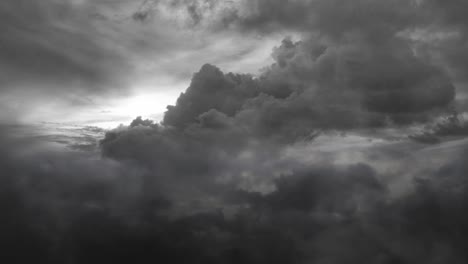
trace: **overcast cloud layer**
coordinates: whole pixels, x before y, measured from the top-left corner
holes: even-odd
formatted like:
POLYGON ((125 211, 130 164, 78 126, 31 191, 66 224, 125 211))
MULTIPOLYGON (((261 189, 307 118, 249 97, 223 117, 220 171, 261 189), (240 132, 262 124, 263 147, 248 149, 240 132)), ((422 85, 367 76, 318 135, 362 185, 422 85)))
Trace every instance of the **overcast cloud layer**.
MULTIPOLYGON (((0 122, 0 213, 0 257, 12 263, 316 263, 325 264, 358 263, 386 264, 403 263, 466 263, 468 259, 467 169, 468 134, 466 94, 468 21, 463 14, 468 4, 453 0, 309 0, 295 1, 257 0, 249 1, 171 0, 123 1, 51 0, 36 2, 11 0, 0 3, 0 47, 0 109, 4 109, 0 122), (97 127, 23 123, 40 105, 54 99, 64 108, 52 108, 72 116, 91 107, 106 107, 106 101, 146 91, 151 83, 189 84, 158 121, 136 116, 132 122, 107 131, 97 127), (267 48, 271 58, 260 58, 267 48), (272 49, 270 42, 279 39, 272 49)), ((155 86, 153 91, 174 93, 155 86)))

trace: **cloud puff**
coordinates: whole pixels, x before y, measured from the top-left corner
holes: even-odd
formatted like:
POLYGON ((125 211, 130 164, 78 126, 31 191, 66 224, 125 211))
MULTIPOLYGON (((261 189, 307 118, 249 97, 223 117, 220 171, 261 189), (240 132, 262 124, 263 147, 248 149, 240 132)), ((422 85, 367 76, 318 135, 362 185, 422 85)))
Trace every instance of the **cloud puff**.
POLYGON ((212 109, 223 113, 240 124, 265 132, 269 126, 275 126, 274 130, 281 134, 281 127, 293 129, 299 125, 304 129, 369 127, 386 125, 386 119, 396 123, 410 123, 416 121, 423 121, 438 111, 446 111, 454 99, 455 91, 450 79, 439 69, 412 54, 410 48, 403 42, 387 43, 375 47, 361 39, 358 43, 321 45, 309 41, 293 42, 287 39, 273 52, 276 62, 257 79, 247 75, 224 74, 215 66, 205 65, 193 78, 190 87, 178 98, 176 106, 169 106, 163 122, 164 125, 182 128, 198 122, 198 116, 212 109))
POLYGON ((189 124, 197 121, 198 116, 212 109, 219 111, 229 116, 234 116, 240 109, 247 99, 255 97, 259 94, 259 90, 255 81, 252 76, 246 75, 240 75, 231 73, 227 74, 222 73, 217 67, 207 64, 201 67, 199 72, 194 75, 190 86, 185 92, 180 95, 175 106, 169 106, 163 122, 166 125, 178 127, 183 127, 189 124))

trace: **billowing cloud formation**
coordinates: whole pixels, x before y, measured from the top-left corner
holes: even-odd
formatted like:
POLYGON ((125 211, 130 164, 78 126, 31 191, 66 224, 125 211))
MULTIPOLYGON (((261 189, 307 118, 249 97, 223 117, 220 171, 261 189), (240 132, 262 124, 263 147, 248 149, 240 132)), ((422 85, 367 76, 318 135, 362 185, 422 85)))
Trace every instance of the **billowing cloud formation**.
MULTIPOLYGON (((192 86, 188 90, 179 100, 177 106, 167 113, 166 120, 173 120, 183 111, 196 100, 195 90, 201 91, 211 85, 221 87, 252 87, 242 94, 229 95, 216 93, 208 103, 209 96, 189 107, 200 107, 195 104, 203 104, 204 108, 213 108, 229 115, 241 104, 240 99, 260 98, 257 94, 264 94, 289 99, 286 101, 276 102, 266 99, 270 104, 286 104, 289 100, 291 107, 285 106, 295 116, 301 115, 292 109, 302 106, 301 113, 308 112, 307 116, 320 115, 315 113, 321 111, 329 113, 337 112, 337 116, 355 115, 344 119, 362 126, 382 125, 386 119, 396 123, 410 123, 414 121, 424 121, 429 116, 449 105, 455 97, 454 83, 459 79, 452 80, 449 75, 451 69, 445 60, 435 60, 437 52, 449 57, 447 46, 427 47, 424 36, 416 36, 413 31, 433 28, 432 22, 443 28, 448 26, 447 22, 428 20, 428 13, 433 14, 435 8, 431 3, 398 0, 389 2, 377 1, 361 1, 350 3, 339 1, 253 1, 237 3, 239 11, 246 10, 234 23, 251 30, 262 30, 266 25, 303 32, 304 40, 296 42, 286 39, 273 53, 276 63, 268 69, 254 84, 237 80, 222 80, 221 73, 214 73, 208 78, 209 70, 205 69, 195 76, 192 86), (220 106, 226 99, 217 100, 220 96, 230 97, 229 105, 220 106), (347 102, 345 108, 342 102, 347 102)), ((319 125, 342 127, 353 125, 335 124, 326 117, 319 125)), ((192 115, 201 114, 201 109, 193 109, 192 115)), ((189 3, 181 2, 177 6, 189 3)))
MULTIPOLYGON (((243 17, 240 12, 231 22, 242 29, 267 32, 272 28, 292 29, 302 32, 304 38, 297 42, 287 37, 273 52, 274 64, 264 69, 258 78, 243 74, 225 73, 215 66, 206 64, 193 77, 190 86, 167 111, 162 122, 157 124, 149 120, 135 119, 129 128, 122 128, 108 133, 102 143, 103 156, 134 163, 146 168, 176 211, 195 215, 200 211, 217 212, 210 219, 196 220, 217 231, 198 231, 229 249, 213 248, 213 262, 272 263, 280 262, 301 263, 412 263, 463 262, 468 258, 463 250, 464 239, 455 238, 450 235, 463 232, 465 215, 456 213, 465 204, 463 190, 454 191, 455 186, 462 185, 459 152, 445 149, 450 145, 441 145, 444 154, 436 154, 434 148, 416 152, 421 146, 408 141, 394 142, 384 137, 382 146, 372 144, 373 136, 369 137, 371 148, 363 150, 347 150, 344 144, 329 142, 329 148, 312 144, 301 151, 301 146, 332 130, 347 131, 374 129, 385 131, 430 121, 452 110, 457 79, 445 58, 447 47, 427 46, 425 36, 416 35, 417 28, 429 26, 426 14, 434 11, 429 2, 393 1, 361 1, 345 4, 341 1, 297 1, 291 2, 251 1, 251 13, 243 17), (434 163, 428 167, 422 164, 422 155, 434 163), (234 222, 243 224, 245 229, 230 229, 234 222), (273 259, 266 252, 278 252, 273 259), (427 224, 417 225, 424 218, 427 224), (445 56, 437 58, 437 52, 445 56)), ((435 21, 442 28, 449 22, 435 21)))
POLYGON ((424 120, 440 110, 446 111, 454 98, 454 88, 449 78, 436 68, 413 56, 408 48, 385 46, 378 50, 373 51, 366 47, 312 47, 307 43, 284 40, 282 45, 273 51, 277 62, 258 78, 253 78, 247 75, 224 74, 214 66, 206 65, 195 75, 189 88, 179 98, 175 107, 170 105, 162 123, 166 126, 171 126, 182 129, 206 119, 210 112, 216 111, 222 114, 215 119, 221 123, 231 121, 255 134, 282 133, 282 129, 311 132, 317 129, 373 127, 386 126, 388 121, 401 124, 424 120), (316 54, 312 56, 306 56, 311 52, 316 54))
MULTIPOLYGON (((360 0, 356 1, 234 1, 228 10, 212 1, 146 1, 132 18, 142 25, 164 10, 178 10, 188 14, 195 27, 223 21, 219 27, 206 27, 212 30, 226 29, 267 34, 275 28, 300 32, 303 40, 285 39, 273 52, 274 63, 265 68, 257 78, 248 74, 226 73, 207 63, 194 75, 188 88, 167 111, 161 123, 139 117, 129 124, 108 132, 101 142, 101 158, 87 151, 58 153, 8 135, 0 137, 5 142, 0 154, 2 200, 0 210, 7 213, 0 240, 7 253, 19 263, 34 261, 45 263, 118 263, 141 262, 200 263, 467 263, 467 206, 465 177, 467 140, 463 139, 428 147, 411 141, 404 135, 414 126, 437 121, 453 108, 463 64, 452 56, 450 45, 463 39, 464 21, 449 1, 360 0), (433 41, 428 40, 427 32, 448 32, 449 27, 456 35, 444 35, 433 41), (205 12, 212 12, 215 17, 210 22, 205 12)), ((453 117, 435 127, 436 136, 464 135, 466 128, 453 117)))
MULTIPOLYGON (((425 13, 433 10, 424 4, 410 1, 394 1, 391 6, 379 1, 360 1, 354 4, 341 5, 340 1, 327 2, 319 1, 297 1, 289 3, 254 1, 255 8, 232 22, 256 30, 262 30, 265 25, 273 23, 281 27, 306 32, 302 41, 285 40, 273 52, 274 64, 269 67, 258 77, 242 74, 224 73, 215 66, 206 64, 195 74, 189 87, 178 99, 174 106, 169 106, 161 125, 148 120, 136 119, 129 128, 108 133, 102 143, 104 156, 122 160, 132 160, 150 169, 162 181, 171 194, 173 188, 185 188, 186 182, 197 191, 204 188, 212 192, 222 182, 263 190, 272 187, 262 185, 262 175, 277 174, 293 170, 299 162, 284 157, 284 149, 288 144, 313 139, 323 131, 332 129, 343 130, 374 128, 385 128, 427 121, 449 110, 455 97, 455 88, 448 72, 430 57, 420 53, 419 47, 407 31, 427 24, 425 13), (411 17, 416 11, 423 10, 421 16, 411 17), (369 16, 362 15, 365 10, 371 11, 369 16), (250 181, 255 181, 258 186, 254 188, 250 181), (301 16, 311 16, 308 21, 301 16), (308 10, 307 14, 297 10, 308 10), (265 10, 278 10, 269 13, 265 10)), ((146 1, 155 11, 166 3, 171 9, 199 3, 195 1, 157 2, 146 1)))
MULTIPOLYGON (((190 210, 204 210, 213 204, 223 205, 220 193, 234 189, 264 193, 276 189, 272 180, 284 173, 288 173, 308 164, 293 155, 288 155, 287 151, 294 151, 295 145, 309 142, 324 132, 335 130, 349 131, 353 129, 380 128, 393 128, 393 123, 402 124, 425 120, 430 115, 448 107, 453 97, 453 89, 446 76, 436 69, 424 64, 417 64, 405 71, 396 66, 388 71, 377 68, 375 72, 380 78, 359 69, 355 71, 340 67, 340 63, 332 64, 310 59, 309 64, 295 66, 295 61, 304 58, 295 54, 297 48, 299 53, 304 52, 304 43, 286 40, 274 52, 276 63, 266 70, 264 74, 257 78, 247 75, 229 73, 225 74, 213 65, 205 65, 194 75, 191 85, 179 98, 175 106, 169 106, 163 121, 159 124, 138 118, 128 127, 109 132, 101 143, 103 156, 119 160, 133 162, 149 170, 153 177, 153 182, 166 196, 182 205, 195 197, 199 204, 190 210), (405 86, 393 85, 392 81, 386 78, 407 78, 409 81, 401 81, 405 86), (375 101, 375 96, 382 101, 373 108, 369 103, 375 101), (375 82, 379 79, 387 80, 381 88, 375 82), (384 75, 395 71, 398 77, 384 75), (326 74, 314 74, 320 71, 330 71, 326 74), (427 88, 422 93, 421 86, 427 88)), ((377 59, 362 62, 369 71, 377 59)), ((327 56, 325 48, 318 56, 327 56)), ((401 57, 410 60, 418 60, 414 57, 401 57)), ((351 180, 358 183, 360 178, 351 180)), ((334 51, 331 56, 336 61, 334 51)), ((370 172, 358 170, 364 174, 370 172)))

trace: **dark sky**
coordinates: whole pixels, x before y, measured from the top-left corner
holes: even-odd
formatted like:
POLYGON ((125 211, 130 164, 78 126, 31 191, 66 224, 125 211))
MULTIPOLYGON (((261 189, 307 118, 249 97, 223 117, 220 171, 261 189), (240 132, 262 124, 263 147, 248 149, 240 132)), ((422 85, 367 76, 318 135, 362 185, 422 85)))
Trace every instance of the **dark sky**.
POLYGON ((233 263, 406 264, 468 263, 468 195, 467 169, 468 138, 467 91, 468 71, 468 20, 465 15, 468 3, 460 0, 158 0, 134 1, 126 0, 3 0, 0 4, 0 196, 0 261, 7 263, 102 263, 233 263))

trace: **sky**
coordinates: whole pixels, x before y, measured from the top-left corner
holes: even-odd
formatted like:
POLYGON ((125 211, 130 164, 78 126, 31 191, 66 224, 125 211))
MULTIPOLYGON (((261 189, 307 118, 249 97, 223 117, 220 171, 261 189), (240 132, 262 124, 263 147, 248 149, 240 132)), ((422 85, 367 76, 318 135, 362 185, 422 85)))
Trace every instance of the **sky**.
MULTIPOLYGON (((5 123, 18 122, 22 123, 41 122, 69 122, 89 125, 105 123, 106 128, 129 122, 139 115, 161 119, 167 105, 172 104, 190 83, 191 76, 205 63, 215 64, 227 71, 241 71, 258 75, 259 69, 272 63, 271 50, 283 38, 281 34, 262 35, 254 32, 247 39, 242 33, 214 28, 216 22, 194 22, 186 8, 167 1, 99 1, 76 0, 59 1, 49 0, 38 3, 21 1, 5 1, 1 7, 3 19, 2 31, 6 32, 2 38, 3 53, 1 82, 2 110, 1 121, 5 123), (148 14, 140 19, 137 14, 148 14)), ((187 5, 199 6, 196 12, 203 12, 210 3, 187 3, 187 5)))
POLYGON ((461 0, 114 0, 4 0, 0 2, 0 204, 0 258, 10 263, 177 263, 229 263, 409 264, 468 263, 468 183, 466 178, 468 142, 468 20, 465 15, 468 3, 461 0))

